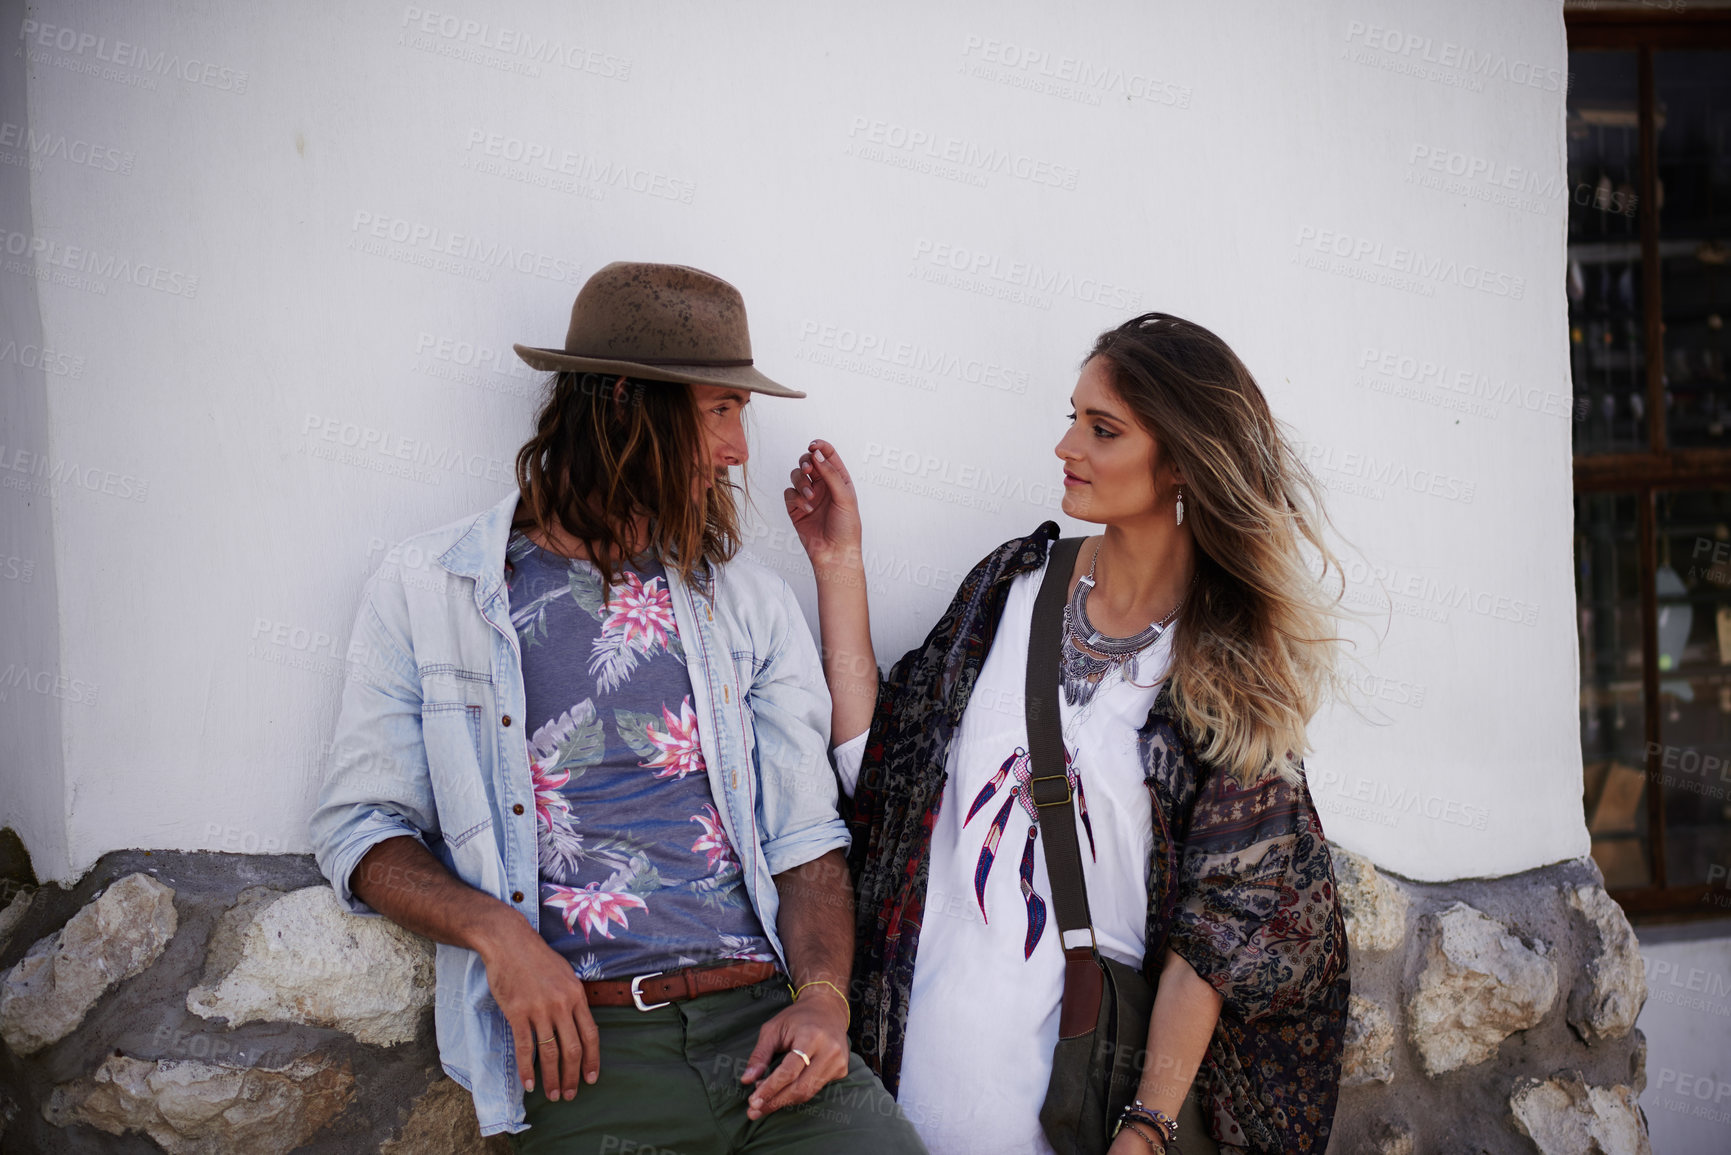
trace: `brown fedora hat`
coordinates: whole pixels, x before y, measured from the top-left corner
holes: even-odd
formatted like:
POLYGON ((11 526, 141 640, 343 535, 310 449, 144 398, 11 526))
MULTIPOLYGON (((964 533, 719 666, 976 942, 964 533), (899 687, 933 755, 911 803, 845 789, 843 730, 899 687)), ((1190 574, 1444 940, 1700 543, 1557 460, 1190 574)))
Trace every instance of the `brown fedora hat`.
POLYGON ((690 266, 613 261, 591 276, 576 296, 564 349, 513 345, 516 352, 528 364, 538 370, 614 373, 645 379, 739 388, 782 397, 803 398, 807 394, 773 382, 754 368, 743 297, 735 287, 719 278, 690 266))

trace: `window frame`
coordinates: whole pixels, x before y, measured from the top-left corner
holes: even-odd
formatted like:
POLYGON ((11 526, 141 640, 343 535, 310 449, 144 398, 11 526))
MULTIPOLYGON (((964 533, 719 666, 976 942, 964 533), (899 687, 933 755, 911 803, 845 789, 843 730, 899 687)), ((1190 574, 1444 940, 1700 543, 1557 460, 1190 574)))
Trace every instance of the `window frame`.
POLYGON ((1654 52, 1669 50, 1731 50, 1731 9, 1668 12, 1651 8, 1564 9, 1567 51, 1635 51, 1637 60, 1640 232, 1644 353, 1649 443, 1647 451, 1573 455, 1574 493, 1631 493, 1637 500, 1642 636, 1642 668, 1649 886, 1613 889, 1611 896, 1630 914, 1644 922, 1681 921, 1723 916, 1723 910, 1707 902, 1712 886, 1667 886, 1664 787, 1660 765, 1660 685, 1657 593, 1657 494, 1667 490, 1731 486, 1731 449, 1674 449, 1667 445, 1668 423, 1664 418, 1662 267, 1659 260, 1659 215, 1649 207, 1657 205, 1657 148, 1654 52))

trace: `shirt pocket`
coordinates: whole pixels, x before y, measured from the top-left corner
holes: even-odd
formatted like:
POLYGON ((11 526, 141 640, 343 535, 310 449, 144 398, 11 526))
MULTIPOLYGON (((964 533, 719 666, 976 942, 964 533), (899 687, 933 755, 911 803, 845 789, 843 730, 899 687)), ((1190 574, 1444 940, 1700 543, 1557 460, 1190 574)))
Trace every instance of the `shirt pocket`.
POLYGON ((447 755, 445 766, 458 772, 468 769, 484 772, 491 767, 490 730, 487 724, 495 704, 494 683, 488 674, 468 671, 451 664, 421 666, 423 728, 425 732, 430 764, 438 754, 447 755))
POLYGON ((498 759, 499 742, 521 737, 520 722, 501 730, 491 677, 451 666, 425 666, 421 669, 423 690, 422 725, 431 782, 440 815, 440 826, 456 845, 493 817, 493 774, 498 759))
POLYGON ((482 732, 483 708, 481 704, 458 701, 427 701, 422 704, 423 729, 431 763, 435 750, 448 756, 454 749, 462 749, 465 733, 467 738, 466 750, 478 771, 483 758, 482 732))

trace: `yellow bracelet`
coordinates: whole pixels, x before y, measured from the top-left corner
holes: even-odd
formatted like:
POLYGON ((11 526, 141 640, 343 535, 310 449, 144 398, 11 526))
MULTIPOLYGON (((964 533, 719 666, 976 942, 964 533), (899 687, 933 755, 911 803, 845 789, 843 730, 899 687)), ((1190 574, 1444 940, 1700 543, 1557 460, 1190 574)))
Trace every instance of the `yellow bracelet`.
POLYGON ((796 989, 790 986, 795 1002, 803 990, 816 985, 823 985, 828 987, 842 999, 847 1017, 847 1025, 851 1028, 851 1006, 847 997, 836 985, 827 980, 815 980, 802 985, 796 989))

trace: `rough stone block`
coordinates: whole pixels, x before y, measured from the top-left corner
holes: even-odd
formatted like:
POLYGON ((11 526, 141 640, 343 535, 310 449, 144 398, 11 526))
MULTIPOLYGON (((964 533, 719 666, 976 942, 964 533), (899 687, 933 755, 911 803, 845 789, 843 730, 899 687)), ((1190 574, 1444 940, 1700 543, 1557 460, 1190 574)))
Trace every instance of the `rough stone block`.
POLYGON ((36 892, 34 887, 22 886, 16 889, 0 911, 0 952, 4 952, 9 945, 11 937, 30 908, 36 892))
POLYGON ((1651 1155, 1651 1145, 1637 1106, 1636 1092, 1629 1086, 1590 1087, 1577 1075, 1563 1075, 1542 1081, 1531 1077, 1519 1080, 1509 1102, 1518 1132, 1531 1138, 1541 1155, 1651 1155))
POLYGON ((380 1155, 506 1155, 510 1150, 509 1140, 503 1133, 485 1138, 480 1135, 477 1117, 471 1096, 461 1085, 441 1075, 408 1109, 408 1117, 400 1133, 380 1146, 380 1155))
POLYGON ((1462 901, 1429 918, 1431 925, 1416 990, 1409 997, 1406 1014, 1409 1036, 1428 1074, 1434 1076, 1493 1058, 1504 1037, 1537 1025, 1554 1004, 1558 991, 1558 968, 1550 958, 1525 946, 1507 927, 1462 901))
POLYGON ((354 1080, 349 1068, 316 1053, 277 1068, 224 1066, 189 1060, 142 1060, 118 1054, 106 1060, 92 1078, 56 1088, 44 1109, 46 1119, 59 1127, 83 1122, 112 1134, 141 1130, 171 1155, 226 1155, 244 1150, 249 1155, 284 1155, 303 1144, 345 1107, 352 1096, 354 1080))
POLYGON ((1350 949, 1354 951, 1379 951, 1393 949, 1405 941, 1407 915, 1410 903, 1398 884, 1382 876, 1368 858, 1330 844, 1350 949))
POLYGON ((1350 998, 1341 1079, 1343 1087, 1375 1082, 1389 1083, 1393 1077, 1392 1061, 1395 1042, 1395 1031, 1389 1014, 1377 1003, 1353 993, 1350 998))
POLYGON ((1588 920, 1597 938, 1597 950, 1578 974, 1568 1000, 1567 1018, 1570 1025, 1587 1044, 1624 1037, 1632 1029, 1648 993, 1638 942, 1621 907, 1611 899, 1602 886, 1582 886, 1566 890, 1568 904, 1588 920))
POLYGON ((434 996, 432 944, 384 919, 353 916, 343 910, 328 887, 307 887, 271 900, 250 892, 237 904, 236 917, 220 925, 213 935, 210 970, 187 995, 186 1008, 205 1018, 224 1018, 232 1026, 258 1020, 301 1023, 344 1030, 363 1043, 390 1045, 414 1040, 421 1013, 434 996))
POLYGON ((1386 1121, 1374 1138, 1371 1150, 1375 1155, 1414 1155, 1416 1147, 1416 1134, 1410 1126, 1386 1121))
POLYGON ((60 1040, 77 1028, 94 1005, 113 986, 144 971, 159 957, 178 927, 173 890, 145 873, 132 873, 118 880, 71 918, 63 928, 33 945, 23 959, 0 979, 0 1035, 14 1052, 27 1056, 60 1040))

